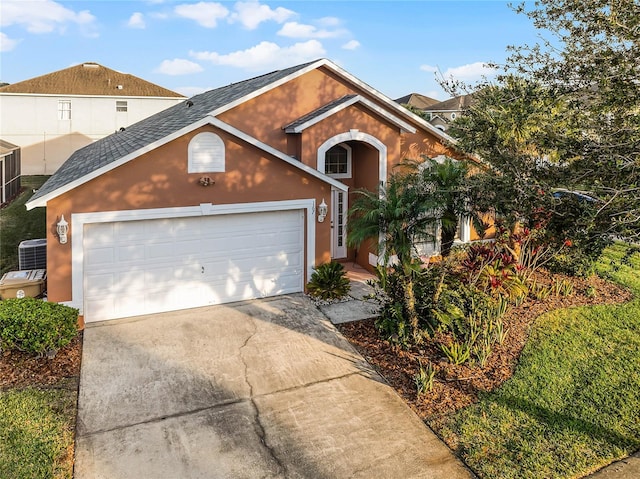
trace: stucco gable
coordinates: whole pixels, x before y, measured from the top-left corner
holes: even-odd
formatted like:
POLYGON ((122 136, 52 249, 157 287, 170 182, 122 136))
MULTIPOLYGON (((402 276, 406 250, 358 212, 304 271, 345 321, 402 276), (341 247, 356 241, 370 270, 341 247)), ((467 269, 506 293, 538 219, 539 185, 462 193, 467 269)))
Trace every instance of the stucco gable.
POLYGON ((325 105, 285 126, 284 129, 286 133, 300 133, 309 127, 317 123, 354 104, 362 104, 365 108, 369 109, 404 131, 414 133, 416 132, 416 128, 363 97, 360 95, 351 94, 353 95, 346 95, 325 105))
MULTIPOLYGON (((121 164, 149 151, 206 122, 215 117, 309 72, 316 69, 326 69, 362 93, 362 103, 365 96, 376 99, 368 107, 380 110, 393 117, 396 124, 403 125, 410 131, 413 125, 431 134, 441 141, 453 143, 453 139, 384 95, 328 60, 322 59, 263 75, 206 92, 171 107, 85 147, 75 152, 42 187, 27 204, 28 209, 46 205, 46 201, 106 172, 121 164)), ((289 157, 278 150, 280 157, 289 157)))
POLYGON ((300 170, 329 184, 333 187, 345 191, 349 190, 346 185, 304 164, 276 149, 252 137, 230 125, 214 117, 208 116, 182 129, 145 148, 140 149, 130 154, 122 156, 119 160, 105 164, 104 166, 48 192, 40 189, 26 205, 29 210, 36 207, 45 206, 47 202, 120 166, 142 155, 174 140, 205 125, 211 125, 224 131, 250 144, 300 170))

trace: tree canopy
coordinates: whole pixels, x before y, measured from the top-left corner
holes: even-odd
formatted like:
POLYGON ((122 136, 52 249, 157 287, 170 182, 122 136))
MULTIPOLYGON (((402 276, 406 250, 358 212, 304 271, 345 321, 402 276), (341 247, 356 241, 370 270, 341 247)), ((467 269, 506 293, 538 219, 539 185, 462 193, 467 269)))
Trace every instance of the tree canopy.
POLYGON ((588 230, 591 237, 620 237, 637 241, 640 237, 640 2, 636 0, 540 0, 532 4, 520 4, 515 10, 528 16, 547 38, 537 44, 513 47, 504 72, 495 82, 477 85, 474 104, 463 118, 455 122, 449 133, 458 138, 460 148, 477 154, 490 165, 492 173, 475 178, 477 189, 476 201, 488 208, 490 204, 512 221, 533 220, 541 208, 550 208, 557 213, 558 189, 579 192, 595 200, 585 212, 589 219, 588 230))

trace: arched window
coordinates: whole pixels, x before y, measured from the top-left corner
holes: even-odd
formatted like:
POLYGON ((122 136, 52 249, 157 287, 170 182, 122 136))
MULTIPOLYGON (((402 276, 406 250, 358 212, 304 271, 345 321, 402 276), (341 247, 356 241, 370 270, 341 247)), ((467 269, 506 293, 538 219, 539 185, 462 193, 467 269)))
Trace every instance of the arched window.
POLYGON ((198 134, 191 139, 188 148, 188 173, 200 173, 225 172, 225 146, 223 140, 216 134, 209 132, 204 132, 198 134))
POLYGON ((345 144, 338 144, 327 150, 325 154, 325 174, 334 178, 351 178, 352 174, 352 154, 351 147, 345 144))

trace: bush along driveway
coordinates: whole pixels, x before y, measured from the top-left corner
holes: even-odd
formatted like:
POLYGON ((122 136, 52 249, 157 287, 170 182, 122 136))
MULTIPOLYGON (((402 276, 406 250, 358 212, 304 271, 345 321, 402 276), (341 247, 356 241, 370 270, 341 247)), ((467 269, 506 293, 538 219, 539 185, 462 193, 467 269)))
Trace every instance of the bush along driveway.
POLYGON ((0 300, 0 478, 31 479, 70 478, 72 474, 74 453, 74 436, 80 356, 80 335, 77 331, 77 310, 58 304, 45 302, 31 298, 0 300), (49 360, 46 355, 52 356, 55 350, 55 356, 49 360))

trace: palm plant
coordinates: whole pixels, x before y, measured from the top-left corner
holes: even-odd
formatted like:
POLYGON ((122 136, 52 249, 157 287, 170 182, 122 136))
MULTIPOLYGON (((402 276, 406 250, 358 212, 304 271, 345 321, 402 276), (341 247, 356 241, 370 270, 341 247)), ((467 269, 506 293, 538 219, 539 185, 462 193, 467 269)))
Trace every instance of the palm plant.
POLYGON ((434 206, 432 202, 427 200, 415 183, 415 175, 405 173, 392 175, 384 188, 379 192, 357 189, 355 198, 349 211, 348 232, 347 239, 349 246, 358 246, 368 240, 380 241, 383 264, 388 265, 392 257, 396 256, 403 273, 404 307, 414 338, 419 336, 419 320, 416 308, 413 280, 419 266, 415 264, 413 251, 415 242, 424 240, 429 225, 434 224, 434 218, 431 212, 434 206))
POLYGON ((423 162, 407 161, 404 164, 415 176, 423 202, 433 205, 433 209, 430 213, 432 220, 440 223, 440 238, 441 248, 440 253, 443 258, 449 256, 454 242, 459 220, 463 216, 470 217, 475 229, 482 235, 486 227, 479 215, 469 207, 468 196, 466 192, 466 181, 469 171, 467 163, 446 157, 441 161, 423 156, 423 162))

